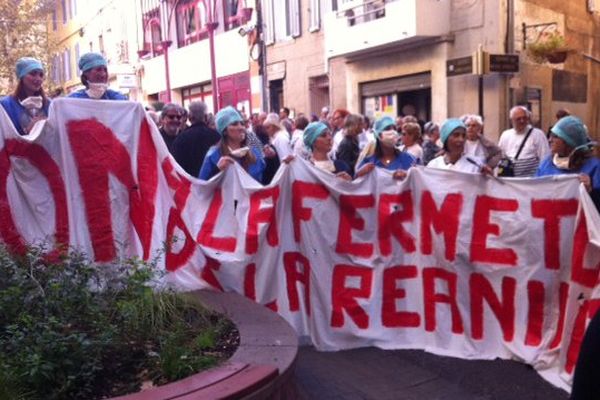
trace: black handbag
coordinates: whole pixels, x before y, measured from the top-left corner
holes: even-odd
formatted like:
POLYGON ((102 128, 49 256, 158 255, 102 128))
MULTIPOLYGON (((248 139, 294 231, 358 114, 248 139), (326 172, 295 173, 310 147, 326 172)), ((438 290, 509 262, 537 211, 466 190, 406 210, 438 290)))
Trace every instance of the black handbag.
MULTIPOLYGON (((501 159, 497 166, 498 170, 498 176, 505 177, 515 177, 514 170, 515 162, 508 158, 509 157, 505 157, 501 159)), ((532 126, 527 133, 518 150, 514 158, 515 161, 517 160, 523 148, 525 143, 533 130, 532 126)))

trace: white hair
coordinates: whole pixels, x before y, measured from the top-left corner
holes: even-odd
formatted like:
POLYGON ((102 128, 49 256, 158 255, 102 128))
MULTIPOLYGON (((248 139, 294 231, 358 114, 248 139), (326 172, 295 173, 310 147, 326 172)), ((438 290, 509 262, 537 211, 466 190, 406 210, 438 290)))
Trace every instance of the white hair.
POLYGON ((521 105, 518 105, 511 108, 509 114, 511 120, 513 118, 515 113, 520 110, 525 112, 527 117, 530 119, 531 119, 531 113, 526 107, 521 105))
POLYGON ((471 122, 472 121, 476 123, 480 126, 483 126, 483 120, 481 116, 480 115, 470 114, 466 114, 460 118, 466 126, 469 122, 471 122))

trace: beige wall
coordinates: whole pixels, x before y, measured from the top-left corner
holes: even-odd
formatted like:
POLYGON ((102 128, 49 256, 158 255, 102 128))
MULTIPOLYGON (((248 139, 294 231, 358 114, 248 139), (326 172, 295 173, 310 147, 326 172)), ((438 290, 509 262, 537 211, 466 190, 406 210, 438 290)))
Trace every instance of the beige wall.
POLYGON ((286 75, 283 83, 284 99, 284 105, 298 113, 303 112, 308 114, 312 111, 318 114, 319 110, 310 110, 309 78, 323 75, 327 73, 322 30, 314 32, 308 32, 308 26, 310 18, 309 11, 309 4, 308 0, 301 0, 301 21, 302 25, 301 36, 267 46, 267 65, 285 61, 286 67, 286 75))
MULTIPOLYGON (((516 39, 518 43, 517 50, 522 49, 522 34, 520 30, 520 24, 523 20, 527 24, 553 22, 557 22, 559 31, 564 34, 572 50, 565 63, 553 65, 547 64, 535 64, 530 61, 524 52, 522 56, 526 64, 520 77, 522 86, 538 86, 542 88, 545 99, 543 106, 544 117, 542 125, 545 129, 554 122, 554 114, 560 108, 566 108, 584 120, 590 130, 590 134, 596 138, 600 138, 600 112, 598 105, 600 70, 600 64, 584 59, 582 52, 596 57, 600 56, 600 41, 594 37, 600 30, 600 17, 598 13, 592 14, 587 11, 585 1, 577 2, 571 2, 555 0, 518 0, 517 5, 517 28, 516 39), (588 75, 587 103, 580 103, 557 101, 552 101, 552 69, 564 70, 588 75)), ((528 39, 533 40, 536 36, 534 31, 530 29, 528 33, 528 39)))

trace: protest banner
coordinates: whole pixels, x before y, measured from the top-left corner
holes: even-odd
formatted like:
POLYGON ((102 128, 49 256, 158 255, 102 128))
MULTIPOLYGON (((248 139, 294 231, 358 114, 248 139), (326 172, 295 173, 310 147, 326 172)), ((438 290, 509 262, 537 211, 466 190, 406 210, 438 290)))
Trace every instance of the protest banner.
POLYGON ((206 183, 188 176, 170 156, 156 127, 147 119, 141 106, 135 103, 68 99, 54 100, 48 120, 27 136, 19 136, 2 110, 0 120, 0 240, 17 253, 29 244, 47 240, 79 249, 102 264, 120 257, 138 256, 146 260, 157 257, 169 282, 184 290, 203 288, 238 292, 280 313, 304 338, 323 351, 375 346, 386 349, 423 349, 438 354, 471 359, 514 358, 532 365, 546 380, 568 390, 586 324, 599 307, 598 272, 600 268, 600 217, 575 176, 496 180, 479 175, 417 167, 403 181, 393 180, 390 172, 378 170, 353 182, 342 181, 298 158, 281 168, 270 186, 263 187, 236 165, 206 183))

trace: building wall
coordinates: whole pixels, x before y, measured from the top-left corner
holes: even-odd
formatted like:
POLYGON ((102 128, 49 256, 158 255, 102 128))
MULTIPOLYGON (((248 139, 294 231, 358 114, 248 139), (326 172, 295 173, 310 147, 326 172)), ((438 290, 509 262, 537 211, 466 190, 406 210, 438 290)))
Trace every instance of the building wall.
MULTIPOLYGON (((597 57, 600 53, 600 44, 596 37, 600 24, 600 18, 598 13, 592 13, 588 11, 586 2, 568 2, 553 0, 521 0, 516 3, 516 13, 515 40, 517 50, 521 52, 524 63, 519 79, 514 86, 521 90, 526 87, 537 87, 541 89, 543 98, 542 115, 542 127, 546 129, 553 124, 555 120, 554 115, 559 108, 567 108, 574 114, 582 118, 590 130, 590 135, 598 139, 600 126, 600 112, 596 104, 596 100, 600 94, 598 84, 600 76, 600 64, 588 60, 581 55, 588 54, 597 57), (523 47, 523 35, 520 28, 523 22, 527 24, 557 22, 558 31, 564 34, 572 51, 565 62, 561 64, 535 64, 527 55, 523 47), (561 71, 569 73, 587 76, 587 101, 564 101, 564 97, 576 97, 577 93, 572 93, 572 87, 562 86, 559 92, 553 91, 553 80, 561 71)), ((529 41, 535 40, 536 35, 535 29, 528 29, 527 36, 529 41)))
MULTIPOLYGON (((137 27, 135 23, 131 23, 136 15, 135 6, 135 0, 121 0, 117 2, 105 0, 91 2, 82 0, 64 0, 68 10, 67 24, 63 23, 63 1, 57 1, 55 14, 57 18, 56 25, 58 29, 54 30, 53 21, 49 21, 48 30, 54 42, 58 44, 58 53, 63 57, 65 50, 69 50, 69 57, 70 79, 64 79, 65 60, 61 57, 61 78, 56 84, 64 89, 66 93, 77 89, 81 87, 78 65, 79 56, 91 51, 102 52, 108 60, 109 82, 112 88, 129 93, 131 98, 135 98, 137 94, 135 88, 124 87, 120 86, 124 81, 120 77, 127 75, 131 78, 135 77, 134 63, 137 59, 137 27)), ((53 76, 51 70, 50 80, 53 76)))
POLYGON ((282 42, 277 42, 267 47, 267 66, 280 62, 285 62, 285 77, 283 81, 284 105, 297 113, 301 112, 309 114, 313 112, 319 115, 320 109, 311 109, 309 87, 310 78, 324 75, 328 73, 324 50, 322 22, 320 31, 309 32, 309 23, 310 17, 308 0, 300 0, 301 18, 301 36, 282 42))

